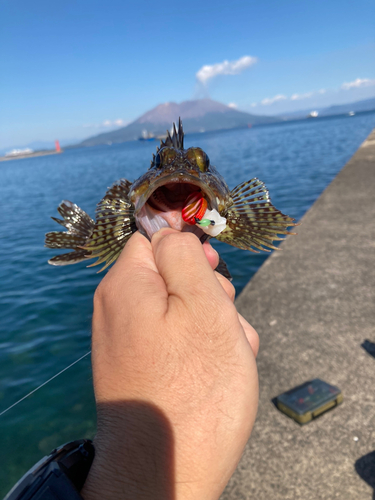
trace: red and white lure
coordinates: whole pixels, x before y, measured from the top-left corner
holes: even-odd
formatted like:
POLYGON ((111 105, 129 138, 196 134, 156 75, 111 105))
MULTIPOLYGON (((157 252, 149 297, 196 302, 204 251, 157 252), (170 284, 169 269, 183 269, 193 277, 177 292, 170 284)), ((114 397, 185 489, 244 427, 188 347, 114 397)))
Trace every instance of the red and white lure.
POLYGON ((207 201, 203 196, 201 192, 196 192, 189 195, 185 202, 185 206, 182 210, 182 217, 185 222, 190 225, 197 225, 207 234, 213 237, 215 237, 225 229, 226 225, 226 219, 219 214, 216 209, 210 210, 207 209, 208 206, 207 201))

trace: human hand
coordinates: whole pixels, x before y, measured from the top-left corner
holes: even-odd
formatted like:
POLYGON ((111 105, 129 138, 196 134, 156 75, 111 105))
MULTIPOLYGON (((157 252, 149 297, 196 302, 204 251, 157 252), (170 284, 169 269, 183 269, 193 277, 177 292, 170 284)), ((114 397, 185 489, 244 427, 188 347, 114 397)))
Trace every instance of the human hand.
POLYGON ((100 283, 94 298, 92 353, 94 384, 98 416, 98 431, 95 441, 96 456, 82 493, 85 500, 112 499, 214 500, 218 498, 237 465, 254 423, 258 400, 258 382, 255 358, 258 348, 258 337, 254 329, 238 314, 234 305, 234 288, 226 279, 212 270, 218 263, 217 254, 209 244, 202 245, 194 235, 164 228, 153 236, 151 243, 138 232, 131 237, 117 262, 100 283))

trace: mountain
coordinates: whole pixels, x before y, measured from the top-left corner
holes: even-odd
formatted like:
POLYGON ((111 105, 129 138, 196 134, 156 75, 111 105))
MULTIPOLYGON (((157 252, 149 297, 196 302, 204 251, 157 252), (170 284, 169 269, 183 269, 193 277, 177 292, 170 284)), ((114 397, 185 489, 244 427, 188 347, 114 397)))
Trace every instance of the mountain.
POLYGON ((280 118, 253 115, 248 113, 239 111, 223 104, 209 99, 198 99, 200 100, 185 101, 179 104, 173 102, 161 104, 149 111, 133 122, 126 126, 116 130, 100 134, 89 138, 81 142, 78 146, 90 146, 102 144, 126 142, 140 138, 143 132, 157 136, 165 134, 167 129, 171 128, 172 122, 178 122, 178 117, 182 118, 185 133, 191 133, 245 127, 249 125, 263 124, 281 121, 280 118))
POLYGON ((319 116, 327 116, 344 114, 348 113, 352 111, 356 113, 375 110, 375 98, 371 98, 346 104, 338 105, 333 105, 328 107, 318 108, 311 108, 288 113, 282 113, 277 117, 289 120, 292 119, 297 119, 306 118, 308 114, 312 111, 318 111, 319 116))
POLYGON ((373 98, 367 99, 347 104, 339 105, 334 105, 324 109, 321 111, 321 115, 324 116, 340 114, 348 113, 352 111, 359 112, 375 110, 375 97, 373 98))

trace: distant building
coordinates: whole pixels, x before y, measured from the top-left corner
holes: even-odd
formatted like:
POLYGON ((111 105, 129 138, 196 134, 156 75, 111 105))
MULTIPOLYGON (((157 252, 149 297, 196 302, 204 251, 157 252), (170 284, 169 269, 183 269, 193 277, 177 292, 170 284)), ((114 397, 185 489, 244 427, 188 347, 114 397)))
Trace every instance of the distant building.
POLYGON ((22 149, 14 149, 6 153, 5 152, 5 157, 12 157, 24 155, 31 154, 34 152, 31 148, 26 148, 22 149))

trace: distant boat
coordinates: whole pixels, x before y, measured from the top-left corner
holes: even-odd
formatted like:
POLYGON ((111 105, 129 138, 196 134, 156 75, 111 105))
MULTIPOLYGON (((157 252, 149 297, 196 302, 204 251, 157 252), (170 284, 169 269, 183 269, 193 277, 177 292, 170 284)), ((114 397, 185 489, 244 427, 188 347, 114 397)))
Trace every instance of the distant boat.
POLYGON ((351 111, 347 114, 350 116, 354 116, 355 114, 355 112, 353 111, 351 111))
POLYGON ((146 129, 142 131, 141 137, 138 138, 138 140, 143 141, 153 141, 156 139, 153 133, 149 132, 146 129))
POLYGON ((312 111, 308 114, 307 118, 317 118, 319 113, 317 112, 319 111, 312 111))
POLYGON ((168 136, 168 132, 171 137, 173 137, 174 133, 173 122, 172 124, 169 131, 167 129, 167 133, 163 134, 161 134, 157 135, 155 139, 161 140, 165 141, 166 140, 168 136))
POLYGON ((252 128, 253 124, 252 126, 252 123, 248 123, 247 126, 248 128, 252 128))

